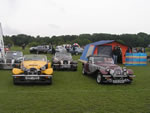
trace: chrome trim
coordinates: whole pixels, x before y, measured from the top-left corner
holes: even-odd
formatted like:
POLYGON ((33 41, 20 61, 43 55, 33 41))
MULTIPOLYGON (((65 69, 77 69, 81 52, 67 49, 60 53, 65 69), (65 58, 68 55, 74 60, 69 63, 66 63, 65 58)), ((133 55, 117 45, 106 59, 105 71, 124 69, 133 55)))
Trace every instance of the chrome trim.
POLYGON ((115 77, 129 77, 127 76, 131 77, 135 77, 135 75, 101 75, 104 77, 112 77, 110 76, 115 77))
POLYGON ((47 76, 50 77, 48 76, 52 77, 52 75, 11 75, 14 77, 25 76, 23 77, 28 76, 34 76, 45 77, 47 76))
POLYGON ((133 77, 133 78, 137 75, 128 75, 129 77, 133 77))

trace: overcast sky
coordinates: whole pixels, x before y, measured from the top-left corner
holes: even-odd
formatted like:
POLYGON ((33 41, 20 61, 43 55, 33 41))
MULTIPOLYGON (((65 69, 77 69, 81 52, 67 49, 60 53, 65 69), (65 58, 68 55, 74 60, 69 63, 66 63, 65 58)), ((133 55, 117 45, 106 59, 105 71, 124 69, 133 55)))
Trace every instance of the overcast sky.
POLYGON ((114 34, 131 33, 145 32, 150 34, 150 0, 0 0, 0 22, 2 23, 3 31, 4 35, 8 35, 21 34, 21 33, 26 34, 37 36, 38 35, 45 36, 60 35, 64 35, 71 34, 69 35, 88 33, 92 34, 93 33, 110 33, 114 34))

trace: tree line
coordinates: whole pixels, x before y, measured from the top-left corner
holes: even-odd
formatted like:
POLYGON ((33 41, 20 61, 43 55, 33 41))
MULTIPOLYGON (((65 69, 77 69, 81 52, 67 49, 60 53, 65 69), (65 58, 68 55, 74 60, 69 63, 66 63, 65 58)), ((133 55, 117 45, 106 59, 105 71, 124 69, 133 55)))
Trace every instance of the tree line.
POLYGON ((50 44, 50 43, 54 45, 69 44, 77 43, 81 46, 85 46, 87 44, 98 41, 103 40, 115 40, 121 43, 129 46, 130 47, 147 47, 150 43, 150 35, 142 32, 141 32, 137 34, 120 34, 122 35, 111 34, 99 33, 89 34, 71 35, 54 36, 50 37, 47 36, 47 37, 36 36, 36 37, 28 35, 23 34, 8 36, 4 36, 4 41, 5 45, 12 44, 10 45, 22 46, 20 45, 24 44, 31 47, 32 46, 43 45, 47 44, 46 45, 50 44))

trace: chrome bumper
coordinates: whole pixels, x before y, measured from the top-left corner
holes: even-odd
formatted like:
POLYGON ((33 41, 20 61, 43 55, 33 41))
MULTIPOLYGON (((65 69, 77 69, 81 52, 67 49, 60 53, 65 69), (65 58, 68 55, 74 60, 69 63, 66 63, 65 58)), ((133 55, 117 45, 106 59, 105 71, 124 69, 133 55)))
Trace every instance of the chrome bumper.
POLYGON ((44 77, 52 77, 52 75, 11 75, 14 77, 23 77, 30 76, 37 77, 35 76, 44 77))
POLYGON ((129 77, 133 78, 137 75, 101 75, 104 77, 117 77, 115 78, 120 77, 129 77))

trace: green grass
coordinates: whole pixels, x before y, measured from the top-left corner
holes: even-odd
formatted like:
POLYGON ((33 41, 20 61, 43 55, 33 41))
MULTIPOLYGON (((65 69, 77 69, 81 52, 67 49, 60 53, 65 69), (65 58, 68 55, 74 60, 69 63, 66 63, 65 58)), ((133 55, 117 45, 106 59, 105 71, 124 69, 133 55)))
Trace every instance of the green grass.
MULTIPOLYGON (((4 70, 0 70, 0 113, 150 113, 150 74, 149 76, 150 68, 150 64, 145 67, 130 67, 135 71, 136 77, 132 84, 128 85, 98 85, 95 79, 88 76, 83 76, 81 72, 81 63, 79 63, 77 72, 65 71, 54 71, 53 85, 25 85, 17 86, 13 85, 11 74, 11 71, 4 70)), ((22 52, 28 55, 28 52, 28 48, 22 52)), ((16 47, 11 50, 22 50, 18 47, 16 47)), ((80 56, 74 56, 74 59, 78 59, 80 56)), ((48 55, 48 58, 51 59, 51 55, 48 55)))

